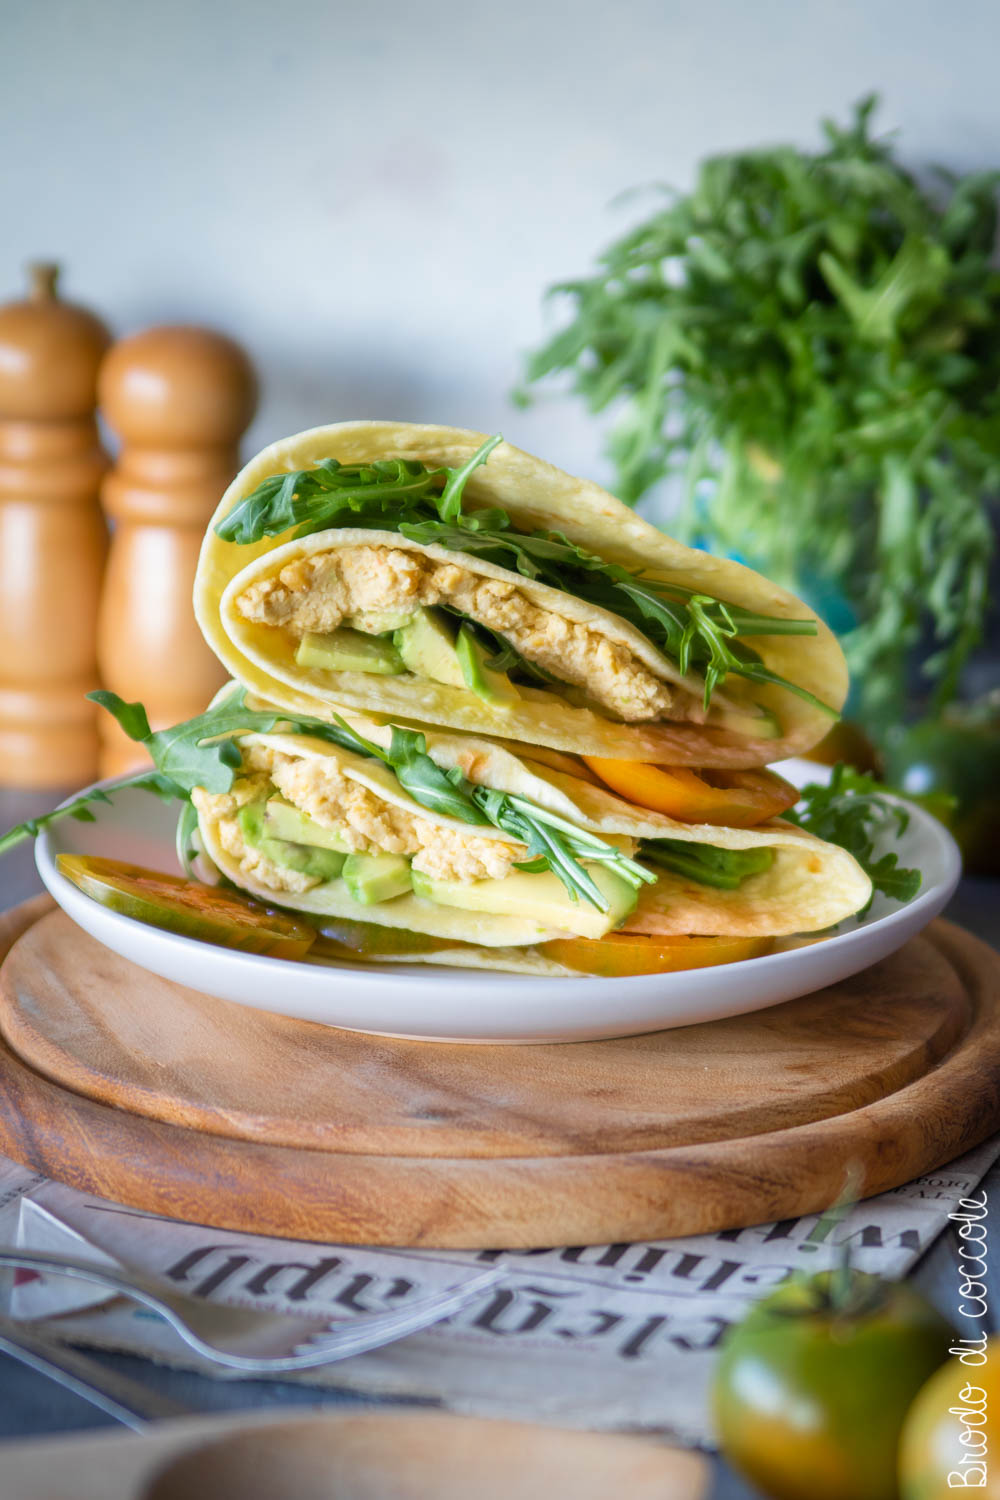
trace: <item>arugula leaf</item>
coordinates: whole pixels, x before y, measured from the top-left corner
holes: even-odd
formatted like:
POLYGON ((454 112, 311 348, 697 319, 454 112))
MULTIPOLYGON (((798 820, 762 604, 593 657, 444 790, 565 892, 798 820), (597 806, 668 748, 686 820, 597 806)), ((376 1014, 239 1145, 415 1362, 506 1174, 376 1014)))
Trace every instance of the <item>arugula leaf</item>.
POLYGON ((175 833, 175 848, 178 861, 189 879, 197 879, 194 863, 198 850, 194 842, 198 829, 198 816, 196 808, 190 800, 183 805, 175 833))
POLYGON ((216 705, 194 719, 151 733, 143 705, 126 703, 117 695, 104 689, 86 695, 111 713, 128 735, 145 746, 161 779, 164 790, 184 799, 196 785, 214 793, 229 791, 234 773, 241 763, 239 751, 232 741, 232 735, 253 730, 266 733, 282 720, 278 712, 255 713, 245 706, 245 691, 234 689, 216 705))
POLYGON ((707 711, 714 688, 724 682, 729 673, 751 680, 780 686, 836 719, 838 711, 801 686, 766 668, 756 653, 735 638, 744 635, 817 634, 812 621, 768 617, 745 610, 703 594, 695 594, 665 585, 651 585, 638 580, 618 587, 632 599, 642 617, 660 622, 665 640, 660 649, 676 658, 681 673, 695 671, 704 676, 703 705, 707 711))
POLYGON ((487 460, 503 437, 498 433, 485 441, 461 468, 428 469, 422 462, 397 459, 376 461, 367 465, 344 466, 335 459, 322 460, 313 468, 270 477, 234 507, 214 528, 221 539, 243 545, 296 528, 293 535, 298 538, 335 525, 394 530, 402 518, 437 517, 449 523, 460 515, 463 489, 473 471, 487 460))
MULTIPOLYGON (((215 706, 196 718, 164 730, 152 733, 144 707, 139 703, 128 703, 112 692, 99 690, 86 695, 114 716, 128 737, 144 745, 151 755, 155 769, 140 771, 116 784, 113 791, 132 786, 155 794, 166 800, 177 799, 187 801, 195 785, 217 792, 229 791, 235 769, 241 763, 238 749, 232 743, 232 736, 250 730, 266 731, 282 720, 278 713, 255 713, 245 707, 245 692, 235 688, 215 706)), ((68 816, 84 822, 95 819, 88 804, 112 801, 109 791, 96 787, 47 814, 21 823, 0 837, 0 854, 23 840, 37 835, 41 829, 68 816)))
POLYGON ((642 883, 655 883, 656 878, 615 846, 520 797, 477 786, 471 795, 492 823, 527 844, 527 857, 517 868, 530 872, 549 869, 556 874, 574 900, 582 896, 600 911, 608 910, 608 902, 580 862, 584 860, 605 864, 635 889, 642 883))
POLYGON ((668 839, 643 840, 640 851, 642 857, 664 868, 700 883, 722 889, 737 889, 747 878, 770 868, 774 860, 774 852, 772 848, 724 849, 715 846, 668 839))
MULTIPOLYGON (((781 816, 827 841, 845 848, 871 878, 874 889, 899 902, 909 901, 918 893, 922 878, 919 870, 899 868, 897 853, 889 852, 875 859, 875 844, 889 832, 900 838, 908 826, 911 814, 895 798, 901 795, 840 762, 832 772, 829 785, 811 784, 806 786, 795 809, 786 812, 781 816)), ((871 899, 858 915, 863 915, 871 906, 871 899)))
POLYGON ((486 463, 490 455, 502 440, 502 434, 495 434, 485 441, 460 469, 447 469, 443 471, 448 477, 437 503, 437 507, 441 520, 446 523, 460 517, 462 513, 462 495, 467 480, 477 467, 486 463))
POLYGON ((295 536, 302 536, 331 524, 379 527, 400 510, 421 514, 420 501, 431 494, 434 475, 421 464, 401 460, 383 461, 364 466, 342 466, 336 459, 326 459, 313 468, 270 477, 229 512, 215 528, 221 539, 243 545, 296 528, 295 536))
POLYGON ((485 825, 488 820, 476 804, 470 792, 470 786, 457 766, 444 770, 426 753, 426 742, 423 734, 393 726, 391 744, 387 759, 404 789, 420 804, 436 812, 473 824, 485 825))
POLYGON ((80 822, 95 822, 95 816, 88 804, 97 801, 110 803, 112 799, 108 793, 101 789, 94 789, 83 794, 64 805, 48 813, 37 816, 13 827, 0 837, 0 855, 25 839, 36 836, 42 829, 68 816, 80 822))
POLYGON ((88 700, 96 702, 112 714, 125 734, 134 741, 143 742, 150 738, 151 731, 147 714, 143 705, 139 702, 127 703, 116 694, 105 690, 101 690, 87 694, 88 700))
POLYGON ((466 790, 470 787, 457 766, 445 771, 427 754, 425 734, 391 725, 390 748, 385 750, 351 730, 342 718, 334 716, 340 733, 329 733, 328 726, 320 725, 316 729, 308 728, 306 732, 317 733, 361 754, 379 759, 394 772, 400 783, 419 804, 447 816, 468 822, 482 824, 486 822, 466 790))

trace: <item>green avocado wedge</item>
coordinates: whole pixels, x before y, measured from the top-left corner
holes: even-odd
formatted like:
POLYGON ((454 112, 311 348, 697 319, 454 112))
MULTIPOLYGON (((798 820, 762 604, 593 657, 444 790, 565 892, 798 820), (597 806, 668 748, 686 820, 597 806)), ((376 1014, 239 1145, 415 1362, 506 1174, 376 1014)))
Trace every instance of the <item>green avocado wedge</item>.
POLYGON ((406 625, 394 633, 394 644, 406 668, 416 675, 448 686, 461 687, 466 684, 456 650, 453 633, 442 613, 429 609, 421 608, 416 610, 406 625))
POLYGON ((452 906, 472 912, 533 918, 537 920, 540 929, 552 929, 573 932, 585 937, 600 938, 625 921, 637 904, 638 894, 634 887, 609 870, 597 865, 589 865, 587 871, 607 903, 608 909, 602 912, 581 902, 574 902, 557 876, 551 873, 533 873, 515 870, 503 878, 474 881, 437 880, 415 869, 412 874, 413 889, 416 895, 441 905, 452 906))
POLYGON ((520 700, 520 694, 507 675, 490 667, 487 661, 487 653, 477 640, 469 624, 463 624, 459 630, 455 649, 466 686, 484 701, 499 709, 510 708, 520 700))
POLYGON ((352 898, 362 905, 378 904, 408 893, 412 888, 410 862, 401 855, 382 853, 376 854, 354 853, 347 858, 343 866, 342 877, 352 898))
POLYGON ((327 671, 368 673, 378 675, 398 675, 405 670, 404 663, 389 636, 371 635, 343 626, 327 634, 308 633, 303 636, 296 650, 295 658, 298 665, 327 671))
POLYGON ((266 830, 266 804, 259 801, 245 805, 238 812, 238 822, 245 842, 275 864, 325 882, 335 879, 340 875, 347 855, 332 849, 270 836, 266 830))
POLYGON ((324 827, 291 803, 279 797, 269 797, 265 805, 263 832, 267 837, 300 844, 315 846, 347 855, 351 850, 336 830, 324 827))

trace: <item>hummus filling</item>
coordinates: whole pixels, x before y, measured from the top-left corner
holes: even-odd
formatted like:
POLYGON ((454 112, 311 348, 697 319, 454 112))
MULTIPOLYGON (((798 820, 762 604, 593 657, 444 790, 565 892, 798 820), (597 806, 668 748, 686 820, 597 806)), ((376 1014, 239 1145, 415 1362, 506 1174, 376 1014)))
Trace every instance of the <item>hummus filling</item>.
POLYGON ((695 701, 656 677, 628 646, 608 638, 600 630, 536 605, 512 582, 477 575, 459 565, 430 558, 422 554, 383 546, 359 546, 314 554, 287 565, 275 576, 252 584, 236 600, 240 614, 250 622, 284 628, 299 638, 308 633, 331 633, 347 619, 370 614, 446 605, 500 633, 524 658, 567 683, 583 689, 589 698, 626 722, 650 721, 683 711, 687 717, 697 717, 695 701))
POLYGON ((386 801, 346 775, 335 761, 294 757, 260 744, 243 748, 244 770, 228 793, 213 794, 196 787, 191 798, 199 813, 218 824, 219 841, 245 872, 272 890, 302 893, 322 882, 316 877, 276 864, 246 842, 237 818, 240 807, 277 792, 323 828, 334 830, 352 852, 401 854, 411 858, 412 867, 435 880, 468 882, 506 877, 514 863, 526 858, 527 846, 475 833, 466 834, 437 824, 386 801))

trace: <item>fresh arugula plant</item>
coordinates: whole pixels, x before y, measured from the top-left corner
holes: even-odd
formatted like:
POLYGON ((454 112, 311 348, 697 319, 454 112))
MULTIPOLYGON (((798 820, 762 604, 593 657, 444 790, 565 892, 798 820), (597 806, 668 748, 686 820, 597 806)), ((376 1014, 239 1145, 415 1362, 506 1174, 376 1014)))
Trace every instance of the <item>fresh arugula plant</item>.
POLYGON ((661 208, 601 253, 595 273, 549 289, 569 304, 570 319, 527 363, 528 384, 562 374, 593 412, 615 409, 610 444, 620 496, 633 504, 670 475, 684 498, 672 530, 721 552, 736 552, 798 593, 817 587, 847 600, 845 647, 868 722, 898 719, 908 694, 908 659, 930 631, 937 645, 924 665, 938 709, 955 695, 963 665, 981 634, 988 603, 988 567, 994 544, 991 499, 1000 488, 1000 275, 995 266, 998 172, 977 172, 959 179, 941 172, 933 192, 919 183, 869 130, 875 98, 867 98, 846 128, 825 122, 826 147, 815 154, 784 146, 722 156, 703 162, 691 193, 669 194, 661 208))
POLYGON ((527 859, 518 868, 554 871, 575 901, 581 896, 602 911, 609 903, 580 861, 604 864, 635 889, 656 877, 615 847, 525 799, 471 784, 456 767, 445 771, 427 753, 424 734, 393 726, 387 751, 360 735, 338 716, 333 724, 308 717, 293 719, 276 712, 248 709, 245 690, 236 687, 203 715, 161 731, 152 732, 143 706, 103 690, 87 695, 111 713, 128 736, 148 749, 155 770, 136 774, 108 790, 95 788, 52 812, 16 826, 0 838, 0 853, 61 818, 94 821, 89 803, 111 801, 111 792, 127 785, 185 803, 178 828, 178 853, 186 869, 190 867, 190 846, 197 819, 189 796, 196 786, 217 794, 228 792, 243 761, 234 737, 247 732, 268 733, 278 728, 319 738, 362 756, 377 758, 394 772, 401 785, 420 806, 475 826, 497 826, 528 845, 527 859))
MULTIPOLYGON (((841 762, 833 770, 828 784, 809 784, 802 791, 800 802, 781 816, 824 840, 837 844, 851 853, 872 880, 873 889, 899 902, 910 901, 917 893, 922 883, 919 870, 899 868, 897 853, 889 852, 876 859, 874 846, 886 832, 901 836, 909 825, 910 814, 903 803, 884 794, 891 789, 841 762)), ((872 904, 870 900, 859 916, 872 904)))
POLYGON ((647 579, 581 548, 557 531, 520 532, 502 508, 462 511, 462 494, 468 478, 502 440, 497 434, 486 441, 461 469, 430 470, 413 461, 395 460, 345 468, 332 458, 311 469, 268 478, 215 526, 223 540, 245 545, 290 530, 295 538, 340 525, 394 531, 410 540, 474 555, 603 608, 628 621, 685 674, 692 672, 704 678, 704 706, 708 707, 713 692, 730 673, 755 682, 777 684, 836 717, 837 713, 805 689, 768 670, 743 638, 762 635, 815 635, 814 621, 766 616, 677 585, 647 579))

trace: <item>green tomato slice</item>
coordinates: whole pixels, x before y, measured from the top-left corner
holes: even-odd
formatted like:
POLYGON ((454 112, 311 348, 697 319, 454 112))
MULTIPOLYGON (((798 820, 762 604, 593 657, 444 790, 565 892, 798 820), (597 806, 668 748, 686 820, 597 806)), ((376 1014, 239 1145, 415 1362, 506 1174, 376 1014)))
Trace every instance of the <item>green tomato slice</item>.
POLYGON ((305 920, 268 909, 238 893, 102 857, 61 853, 56 860, 58 871, 88 896, 111 909, 133 919, 187 937, 241 951, 290 959, 303 958, 316 940, 316 929, 305 920))

